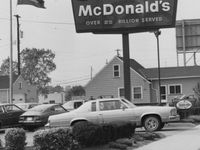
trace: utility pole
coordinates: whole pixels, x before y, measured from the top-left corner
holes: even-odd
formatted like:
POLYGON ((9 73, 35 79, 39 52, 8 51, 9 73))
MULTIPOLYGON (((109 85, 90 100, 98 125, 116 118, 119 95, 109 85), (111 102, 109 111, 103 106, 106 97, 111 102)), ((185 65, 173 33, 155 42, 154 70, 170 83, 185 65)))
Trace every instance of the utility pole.
POLYGON ((18 64, 18 75, 22 74, 21 73, 21 70, 20 65, 21 67, 20 63, 21 65, 20 58, 20 36, 19 38, 20 34, 19 36, 20 28, 19 30, 20 25, 19 24, 19 20, 20 16, 18 15, 13 15, 16 17, 17 21, 17 50, 18 64))
POLYGON ((117 55, 119 58, 120 54, 119 52, 122 50, 119 49, 114 50, 117 52, 117 55))

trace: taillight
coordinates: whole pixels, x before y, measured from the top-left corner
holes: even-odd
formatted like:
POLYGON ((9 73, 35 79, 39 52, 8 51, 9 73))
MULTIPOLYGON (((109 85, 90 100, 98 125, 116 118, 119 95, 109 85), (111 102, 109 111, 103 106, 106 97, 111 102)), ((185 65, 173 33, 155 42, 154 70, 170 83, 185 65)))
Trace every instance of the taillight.
POLYGON ((25 117, 21 116, 19 118, 20 122, 21 121, 25 120, 25 117))

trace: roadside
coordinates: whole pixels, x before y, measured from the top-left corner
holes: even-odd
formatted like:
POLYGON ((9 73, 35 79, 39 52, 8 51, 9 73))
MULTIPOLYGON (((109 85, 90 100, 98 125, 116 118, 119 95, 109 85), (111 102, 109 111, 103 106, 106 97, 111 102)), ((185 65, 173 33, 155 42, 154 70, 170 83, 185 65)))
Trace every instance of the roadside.
POLYGON ((189 130, 175 134, 171 136, 169 136, 158 141, 150 143, 150 144, 143 146, 137 149, 138 150, 169 150, 173 149, 178 150, 196 150, 200 149, 200 141, 199 143, 200 135, 200 125, 197 126, 189 130))

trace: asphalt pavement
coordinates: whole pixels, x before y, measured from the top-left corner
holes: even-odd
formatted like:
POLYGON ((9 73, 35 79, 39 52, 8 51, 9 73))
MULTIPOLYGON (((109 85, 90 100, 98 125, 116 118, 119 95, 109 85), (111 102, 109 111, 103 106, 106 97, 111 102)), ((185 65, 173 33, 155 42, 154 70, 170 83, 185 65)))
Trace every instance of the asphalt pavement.
POLYGON ((151 143, 147 145, 141 147, 136 150, 200 150, 200 125, 197 126, 192 128, 188 130, 186 130, 182 132, 175 134, 171 136, 168 136, 162 139, 151 143))

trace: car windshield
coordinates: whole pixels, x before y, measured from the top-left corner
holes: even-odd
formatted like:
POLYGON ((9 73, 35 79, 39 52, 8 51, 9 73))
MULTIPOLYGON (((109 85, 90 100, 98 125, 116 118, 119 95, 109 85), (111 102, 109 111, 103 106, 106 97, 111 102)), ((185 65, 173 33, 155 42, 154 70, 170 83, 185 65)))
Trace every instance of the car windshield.
POLYGON ((45 105, 39 105, 34 107, 28 110, 33 111, 44 112, 46 110, 51 106, 47 104, 43 104, 45 105))
POLYGON ((64 107, 69 108, 73 108, 73 101, 69 101, 64 104, 63 105, 64 107))
POLYGON ((121 98, 122 102, 124 102, 129 108, 133 108, 138 107, 132 103, 131 102, 127 100, 122 98, 122 100, 121 98))
POLYGON ((91 102, 89 101, 87 102, 86 102, 83 104, 78 108, 72 111, 81 112, 90 112, 91 110, 91 102))

